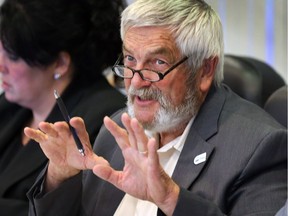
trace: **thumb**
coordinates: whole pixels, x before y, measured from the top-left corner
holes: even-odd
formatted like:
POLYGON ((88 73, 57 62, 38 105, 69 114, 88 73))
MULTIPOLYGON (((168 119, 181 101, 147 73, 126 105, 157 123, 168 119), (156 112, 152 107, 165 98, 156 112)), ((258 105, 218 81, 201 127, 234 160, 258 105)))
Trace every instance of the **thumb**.
POLYGON ((109 165, 102 164, 98 164, 93 167, 93 173, 100 178, 104 180, 109 182, 117 187, 117 179, 119 179, 119 176, 120 172, 115 170, 109 165))

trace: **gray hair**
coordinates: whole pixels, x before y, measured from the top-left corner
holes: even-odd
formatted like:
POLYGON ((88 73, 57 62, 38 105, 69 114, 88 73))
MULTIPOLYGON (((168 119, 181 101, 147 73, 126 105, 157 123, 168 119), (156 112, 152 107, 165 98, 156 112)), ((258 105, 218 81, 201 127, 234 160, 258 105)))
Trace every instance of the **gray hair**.
POLYGON ((180 51, 183 55, 190 56, 189 63, 192 72, 198 69, 202 66, 205 59, 218 57, 219 61, 215 71, 214 82, 215 85, 219 85, 223 79, 223 66, 224 50, 222 25, 219 17, 213 9, 206 3, 202 0, 137 0, 128 6, 122 13, 121 26, 121 38, 123 39, 128 29, 132 27, 157 26, 161 26, 169 29, 173 33, 177 45, 180 51))

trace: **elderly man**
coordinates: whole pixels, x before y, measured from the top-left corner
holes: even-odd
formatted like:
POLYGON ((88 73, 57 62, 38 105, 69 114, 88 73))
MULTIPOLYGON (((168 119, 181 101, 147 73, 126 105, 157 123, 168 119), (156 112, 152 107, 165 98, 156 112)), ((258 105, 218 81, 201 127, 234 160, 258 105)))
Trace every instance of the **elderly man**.
POLYGON ((221 22, 213 10, 202 0, 138 0, 125 9, 122 15, 121 32, 123 43, 123 55, 119 57, 113 68, 114 72, 125 80, 127 95, 127 109, 121 110, 111 118, 105 116, 104 125, 96 140, 92 151, 83 120, 76 117, 71 119, 70 124, 76 129, 85 150, 85 157, 79 154, 67 124, 63 122, 52 124, 42 122, 39 126, 40 130, 25 129, 26 135, 37 141, 50 161, 47 167, 42 173, 28 195, 30 200, 30 215, 87 215, 91 216, 122 215, 197 215, 274 215, 286 201, 286 131, 260 108, 238 97, 228 87, 221 84, 223 73, 223 43, 221 22))

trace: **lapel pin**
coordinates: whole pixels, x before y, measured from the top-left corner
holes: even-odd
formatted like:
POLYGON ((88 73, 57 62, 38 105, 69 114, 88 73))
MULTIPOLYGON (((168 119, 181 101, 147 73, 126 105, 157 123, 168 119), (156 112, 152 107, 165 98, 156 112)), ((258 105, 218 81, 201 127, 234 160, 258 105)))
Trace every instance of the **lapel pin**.
POLYGON ((206 154, 207 156, 206 152, 201 154, 200 154, 195 157, 194 160, 194 164, 197 165, 206 161, 206 154))

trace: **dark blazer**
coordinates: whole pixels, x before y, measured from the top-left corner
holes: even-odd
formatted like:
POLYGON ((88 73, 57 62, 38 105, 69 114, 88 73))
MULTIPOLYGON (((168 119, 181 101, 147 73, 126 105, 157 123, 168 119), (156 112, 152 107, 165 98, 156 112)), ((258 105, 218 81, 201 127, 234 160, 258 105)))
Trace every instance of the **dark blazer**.
MULTIPOLYGON (((181 188, 178 202, 173 215, 178 216, 190 215, 201 216, 236 215, 263 216, 274 215, 286 201, 287 184, 287 131, 259 107, 242 99, 225 86, 219 88, 212 88, 207 97, 191 128, 172 177, 181 188), (199 164, 194 162, 196 156, 204 153, 207 155, 206 160, 199 164)), ((30 201, 30 215, 44 216, 67 215, 112 216, 116 210, 123 197, 124 193, 109 183, 101 180, 90 171, 85 172, 83 183, 81 179, 82 173, 66 181, 57 189, 45 195, 41 194, 41 185, 45 170, 28 194, 30 201)), ((114 139, 104 127, 100 131, 93 148, 97 154, 106 158, 115 169, 123 169, 123 157, 114 139)), ((113 117, 119 124, 122 111, 113 117)), ((164 215, 159 209, 158 215, 164 215)))
MULTIPOLYGON (((32 140, 14 156, 13 160, 2 174, 0 174, 0 216, 28 216, 28 200, 26 194, 33 184, 36 178, 47 162, 47 160, 38 144, 32 140)), ((63 94, 63 100, 71 116, 80 116, 85 120, 86 126, 90 136, 90 140, 94 141, 97 134, 102 124, 105 115, 110 115, 120 108, 125 106, 126 98, 120 93, 109 85, 103 77, 91 87, 82 86, 72 83, 63 94)), ((2 93, 0 97, 0 155, 4 151, 6 146, 10 144, 15 134, 22 133, 24 125, 32 116, 31 111, 14 104, 8 102, 2 93)), ((59 109, 56 105, 46 120, 49 122, 64 121, 59 109)))

